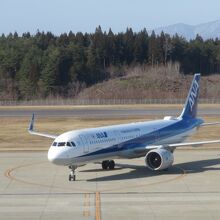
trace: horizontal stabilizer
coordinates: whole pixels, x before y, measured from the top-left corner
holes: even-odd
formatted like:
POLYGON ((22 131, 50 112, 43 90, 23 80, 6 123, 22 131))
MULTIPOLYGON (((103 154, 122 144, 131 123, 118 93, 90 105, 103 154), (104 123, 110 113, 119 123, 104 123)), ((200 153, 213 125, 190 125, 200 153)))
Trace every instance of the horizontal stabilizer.
POLYGON ((204 123, 199 126, 209 126, 216 125, 220 125, 220 122, 214 122, 210 123, 204 123))

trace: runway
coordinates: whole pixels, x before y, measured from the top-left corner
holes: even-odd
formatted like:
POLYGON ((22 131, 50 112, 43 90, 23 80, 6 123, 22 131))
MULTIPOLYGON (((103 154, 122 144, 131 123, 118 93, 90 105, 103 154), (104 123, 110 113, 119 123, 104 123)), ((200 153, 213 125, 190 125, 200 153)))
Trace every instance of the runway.
MULTIPOLYGON (((67 106, 65 109, 65 106, 51 107, 36 107, 20 108, 18 107, 0 108, 0 117, 29 117, 34 113, 41 117, 59 117, 63 116, 68 117, 93 118, 100 118, 125 117, 132 116, 130 117, 141 116, 159 116, 157 115, 164 116, 171 115, 176 116, 180 114, 184 105, 144 105, 146 106, 140 105, 141 106, 136 105, 135 107, 126 106, 120 105, 122 106, 107 106, 107 108, 103 108, 102 106, 91 106, 93 107, 87 106, 85 107, 81 106, 73 107, 67 106)), ((201 105, 198 110, 199 116, 205 116, 220 115, 220 105, 215 105, 215 108, 211 105, 201 105)))
POLYGON ((13 152, 9 153, 5 152, 0 154, 1 165, 0 168, 1 173, 0 190, 0 219, 93 219, 97 220, 106 219, 195 219, 220 219, 220 178, 219 174, 220 166, 220 152, 216 150, 179 150, 175 152, 175 165, 167 171, 156 173, 148 170, 144 165, 144 158, 129 160, 116 160, 117 168, 112 171, 103 171, 100 164, 91 164, 78 168, 77 173, 77 182, 68 182, 69 169, 65 167, 54 166, 47 161, 47 152, 13 152))

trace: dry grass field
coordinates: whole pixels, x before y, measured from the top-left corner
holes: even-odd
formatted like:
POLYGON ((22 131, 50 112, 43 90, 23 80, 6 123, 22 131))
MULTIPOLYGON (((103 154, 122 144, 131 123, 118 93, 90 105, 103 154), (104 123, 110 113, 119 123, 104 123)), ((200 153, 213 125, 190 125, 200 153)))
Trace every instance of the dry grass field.
MULTIPOLYGON (((54 140, 41 137, 30 135, 27 131, 28 126, 30 118, 24 117, 0 117, 1 132, 0 133, 0 151, 23 150, 48 150, 50 144, 54 140)), ((160 117, 148 117, 136 116, 138 117, 122 118, 110 118, 104 119, 92 118, 83 118, 83 119, 71 117, 52 117, 48 118, 44 117, 40 117, 36 119, 36 130, 49 133, 56 134, 60 134, 66 131, 77 129, 95 127, 111 125, 123 123, 135 122, 147 120, 153 120, 160 117)), ((220 125, 216 126, 209 126, 200 128, 198 132, 192 136, 191 140, 203 140, 220 139, 220 125)), ((208 122, 220 121, 220 116, 208 116, 203 119, 208 122)), ((204 149, 209 148, 220 148, 220 147, 217 143, 216 145, 203 146, 204 149)))

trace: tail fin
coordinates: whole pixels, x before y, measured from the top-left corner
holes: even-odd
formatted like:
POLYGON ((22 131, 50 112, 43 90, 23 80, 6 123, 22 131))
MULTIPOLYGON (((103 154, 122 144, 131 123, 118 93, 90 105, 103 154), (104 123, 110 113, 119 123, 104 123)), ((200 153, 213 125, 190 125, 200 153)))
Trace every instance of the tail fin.
POLYGON ((200 77, 201 77, 200 73, 196 73, 198 74, 195 74, 192 82, 191 87, 188 94, 185 104, 185 105, 182 112, 180 116, 182 118, 196 118, 197 114, 198 99, 199 93, 199 85, 200 77))

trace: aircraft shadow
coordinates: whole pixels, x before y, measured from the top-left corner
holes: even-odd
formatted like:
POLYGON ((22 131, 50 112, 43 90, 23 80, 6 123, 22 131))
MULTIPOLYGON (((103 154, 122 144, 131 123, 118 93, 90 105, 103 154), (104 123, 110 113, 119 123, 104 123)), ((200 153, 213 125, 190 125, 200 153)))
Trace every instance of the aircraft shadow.
MULTIPOLYGON (((82 170, 78 172, 85 172, 87 173, 92 172, 90 173, 94 172, 107 172, 111 170, 107 170, 105 171, 101 168, 96 168, 98 169, 92 169, 82 170)), ((125 167, 122 167, 118 165, 120 164, 116 164, 116 168, 115 166, 114 171, 121 170, 124 168, 125 168, 125 167)), ((126 167, 126 169, 127 167, 126 165, 126 167)))
MULTIPOLYGON (((172 175, 181 174, 182 170, 181 169, 185 170, 188 173, 199 173, 212 170, 220 170, 220 168, 211 167, 220 164, 220 158, 215 158, 217 159, 202 160, 196 161, 177 164, 173 165, 172 167, 167 170, 163 171, 152 171, 143 165, 144 166, 127 164, 122 164, 116 163, 117 169, 119 170, 124 168, 128 168, 132 169, 132 170, 126 173, 122 173, 110 175, 109 176, 99 177, 86 180, 89 182, 113 181, 120 180, 136 179, 141 178, 162 175, 168 175, 166 174, 172 175)), ((93 169, 91 170, 85 170, 80 172, 97 172, 104 171, 101 169, 93 169)))

